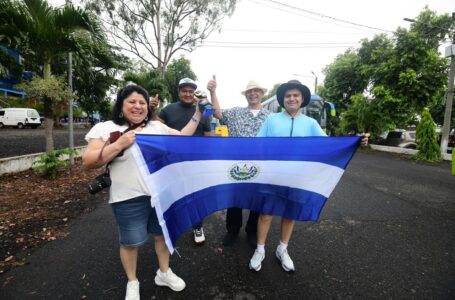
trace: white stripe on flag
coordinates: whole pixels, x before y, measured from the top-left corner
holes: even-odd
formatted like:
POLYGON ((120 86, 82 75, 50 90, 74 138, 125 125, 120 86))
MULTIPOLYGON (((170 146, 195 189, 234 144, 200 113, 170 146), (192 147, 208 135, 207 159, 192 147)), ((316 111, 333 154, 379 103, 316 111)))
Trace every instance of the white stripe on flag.
POLYGON ((344 169, 334 166, 318 162, 298 161, 248 161, 248 163, 254 163, 259 169, 258 175, 250 180, 242 181, 236 181, 229 176, 229 171, 234 164, 240 163, 236 161, 214 160, 202 160, 200 161, 186 161, 169 165, 152 174, 148 174, 145 179, 152 197, 152 203, 156 204, 159 200, 162 211, 166 211, 174 202, 190 194, 216 185, 225 184, 259 183, 275 185, 301 189, 317 193, 322 195, 328 198, 344 172, 344 169))

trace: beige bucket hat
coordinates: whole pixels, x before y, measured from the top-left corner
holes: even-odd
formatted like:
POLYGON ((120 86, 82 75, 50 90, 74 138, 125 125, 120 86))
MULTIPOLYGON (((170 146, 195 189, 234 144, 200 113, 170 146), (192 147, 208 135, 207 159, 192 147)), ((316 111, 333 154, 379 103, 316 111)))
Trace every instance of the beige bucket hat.
POLYGON ((265 95, 266 91, 267 93, 267 88, 262 87, 262 86, 258 81, 254 80, 250 80, 247 85, 244 91, 241 92, 242 95, 246 95, 245 94, 248 90, 255 89, 261 89, 265 95))

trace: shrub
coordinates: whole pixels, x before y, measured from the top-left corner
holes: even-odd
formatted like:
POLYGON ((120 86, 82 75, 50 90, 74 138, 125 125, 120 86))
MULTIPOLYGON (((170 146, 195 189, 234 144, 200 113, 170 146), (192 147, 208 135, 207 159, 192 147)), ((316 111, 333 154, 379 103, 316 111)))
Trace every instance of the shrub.
POLYGON ((440 148, 437 142, 438 136, 436 132, 436 126, 427 107, 423 111, 421 120, 418 125, 416 129, 416 135, 417 147, 418 153, 413 157, 417 160, 428 161, 437 161, 441 159, 441 153, 440 148))
POLYGON ((39 160, 35 161, 32 166, 32 169, 37 172, 43 173, 50 179, 56 179, 58 176, 58 171, 60 167, 66 166, 70 163, 68 159, 62 159, 61 156, 64 155, 77 154, 77 151, 66 148, 67 149, 52 150, 47 152, 40 156, 39 160))

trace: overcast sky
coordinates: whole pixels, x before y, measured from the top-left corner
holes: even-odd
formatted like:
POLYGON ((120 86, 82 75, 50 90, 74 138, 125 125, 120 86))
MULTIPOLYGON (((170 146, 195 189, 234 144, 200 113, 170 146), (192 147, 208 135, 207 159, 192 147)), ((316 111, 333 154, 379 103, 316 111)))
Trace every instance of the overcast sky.
MULTIPOLYGON (((246 106, 246 101, 240 93, 250 79, 258 80, 267 88, 271 89, 275 83, 281 83, 293 79, 298 79, 314 91, 315 76, 311 72, 318 76, 318 84, 323 84, 322 70, 338 56, 350 47, 357 48, 361 39, 366 38, 370 39, 376 34, 385 33, 390 34, 399 26, 408 28, 410 24, 402 18, 415 18, 426 5, 439 14, 446 13, 450 14, 455 11, 455 0, 386 0, 380 1, 360 0, 321 0, 313 1, 291 0, 239 0, 234 15, 224 20, 221 32, 212 33, 202 46, 191 53, 184 52, 185 57, 191 60, 192 68, 198 76, 198 85, 204 89, 208 80, 215 74, 218 82, 218 95, 222 108, 237 106, 246 106)), ((64 0, 52 0, 52 4, 64 4, 64 0)))

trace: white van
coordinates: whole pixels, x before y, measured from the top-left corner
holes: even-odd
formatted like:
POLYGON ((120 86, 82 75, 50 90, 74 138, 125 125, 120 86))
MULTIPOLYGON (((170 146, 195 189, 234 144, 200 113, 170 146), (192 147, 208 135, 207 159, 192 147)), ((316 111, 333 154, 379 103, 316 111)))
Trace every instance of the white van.
POLYGON ((30 127, 35 129, 41 124, 40 117, 38 113, 35 109, 27 108, 5 108, 0 110, 0 128, 7 126, 14 126, 18 128, 30 127))

